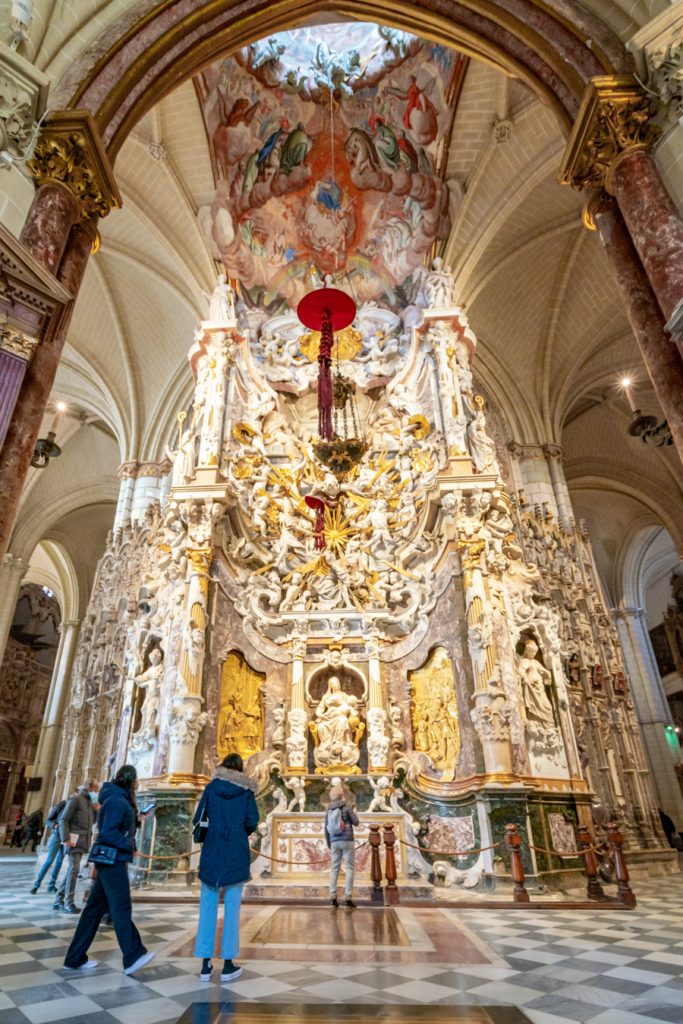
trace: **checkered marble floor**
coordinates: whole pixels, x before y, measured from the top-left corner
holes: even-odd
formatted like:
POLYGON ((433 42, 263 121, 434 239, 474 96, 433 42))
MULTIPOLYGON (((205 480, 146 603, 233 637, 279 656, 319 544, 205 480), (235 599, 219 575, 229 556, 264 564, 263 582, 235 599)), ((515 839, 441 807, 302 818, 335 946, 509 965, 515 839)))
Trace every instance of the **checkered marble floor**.
MULTIPOLYGON (((229 985, 199 983, 196 960, 183 954, 197 917, 195 906, 138 904, 134 916, 147 946, 157 952, 156 960, 136 978, 124 977, 112 929, 102 929, 91 951, 101 966, 84 976, 64 973, 59 969, 76 921, 52 910, 52 897, 29 894, 33 864, 0 862, 0 1024, 44 1024, 81 1019, 89 1024, 173 1024, 188 1010, 183 1020, 202 1020, 202 1004, 225 1001, 226 1007, 250 1001, 274 1005, 351 1003, 519 1008, 533 1024, 588 1022, 595 1024, 683 1023, 683 876, 636 885, 639 905, 635 912, 498 910, 421 909, 418 916, 432 915, 434 928, 466 935, 483 954, 484 963, 431 962, 416 944, 413 960, 383 963, 379 951, 369 960, 367 947, 358 950, 357 962, 323 962, 313 954, 302 961, 299 937, 297 958, 282 944, 252 945, 240 979, 229 985)), ((410 936, 412 910, 398 907, 398 919, 410 936)), ((325 908, 300 908, 303 916, 332 913, 325 908)), ((246 914, 264 913, 246 907, 246 914)), ((353 914, 379 913, 360 909, 353 914)))

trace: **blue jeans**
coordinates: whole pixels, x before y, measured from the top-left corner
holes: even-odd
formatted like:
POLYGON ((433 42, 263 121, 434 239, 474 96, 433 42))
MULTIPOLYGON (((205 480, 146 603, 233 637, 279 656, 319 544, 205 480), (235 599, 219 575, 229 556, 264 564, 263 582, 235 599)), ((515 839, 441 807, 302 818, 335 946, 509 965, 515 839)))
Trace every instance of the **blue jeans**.
MULTIPOLYGON (((218 908, 221 889, 211 887, 202 882, 201 885, 199 919, 194 955, 203 958, 211 958, 214 953, 218 908)), ((242 891, 244 883, 238 883, 223 889, 224 915, 221 955, 224 960, 232 960, 239 955, 239 926, 242 891)))
POLYGON ((129 967, 147 951, 132 919, 132 909, 127 862, 117 861, 112 865, 97 865, 97 876, 79 919, 77 927, 66 955, 64 965, 68 967, 77 968, 86 962, 88 950, 94 939, 102 918, 108 911, 111 915, 117 940, 123 956, 123 968, 129 967))
POLYGON ((355 841, 336 841, 331 843, 331 864, 329 886, 329 894, 330 898, 336 897, 338 880, 342 861, 344 865, 345 887, 345 898, 350 899, 352 895, 355 867, 355 841))
POLYGON ((55 864, 50 878, 49 885, 55 886, 64 857, 64 848, 61 842, 59 831, 53 829, 48 844, 46 858, 34 883, 35 887, 38 889, 54 860, 55 864))

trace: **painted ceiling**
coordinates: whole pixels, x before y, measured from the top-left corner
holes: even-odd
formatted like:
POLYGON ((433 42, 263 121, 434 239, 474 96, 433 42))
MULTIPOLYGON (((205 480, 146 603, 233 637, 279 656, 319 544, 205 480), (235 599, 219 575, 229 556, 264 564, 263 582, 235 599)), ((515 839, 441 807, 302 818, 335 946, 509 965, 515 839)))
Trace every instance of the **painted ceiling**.
POLYGON ((320 26, 284 32, 244 49, 204 71, 196 83, 211 152, 216 188, 213 202, 199 209, 199 222, 217 261, 222 261, 229 276, 238 281, 245 304, 274 314, 292 307, 329 274, 360 303, 383 300, 401 308, 411 303, 418 291, 427 256, 436 240, 447 238, 451 229, 449 191, 442 174, 466 59, 455 52, 398 31, 370 24, 320 26))

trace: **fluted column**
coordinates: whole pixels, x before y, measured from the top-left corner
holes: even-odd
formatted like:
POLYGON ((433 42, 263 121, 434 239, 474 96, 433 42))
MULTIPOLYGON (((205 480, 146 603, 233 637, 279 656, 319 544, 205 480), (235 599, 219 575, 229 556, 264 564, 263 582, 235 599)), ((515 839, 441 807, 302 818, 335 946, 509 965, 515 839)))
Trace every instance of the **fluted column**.
POLYGON ((16 605, 21 584, 28 570, 28 562, 10 553, 6 553, 0 563, 0 663, 2 662, 12 621, 14 616, 16 605))
POLYGON ((679 829, 683 829, 683 799, 674 767, 674 756, 666 738, 666 727, 671 724, 671 717, 646 626, 644 610, 637 608, 621 608, 616 611, 616 619, 630 681, 632 695, 646 750, 652 767, 651 776, 657 791, 661 808, 671 816, 679 829))
POLYGON ((42 726, 32 773, 32 777, 40 777, 42 781, 41 789, 37 792, 29 794, 27 800, 27 811, 32 811, 39 807, 46 813, 50 801, 58 756, 58 743, 61 735, 64 711, 70 688, 71 674, 78 643, 81 619, 63 620, 60 628, 61 634, 60 643, 52 675, 42 726))

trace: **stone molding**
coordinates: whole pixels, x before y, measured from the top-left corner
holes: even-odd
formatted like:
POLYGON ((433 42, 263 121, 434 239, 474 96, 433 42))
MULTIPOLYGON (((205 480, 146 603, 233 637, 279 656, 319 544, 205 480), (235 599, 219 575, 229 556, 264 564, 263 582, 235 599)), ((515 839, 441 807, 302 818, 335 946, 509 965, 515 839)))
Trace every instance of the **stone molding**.
POLYGON ((509 441, 506 446, 512 457, 520 461, 533 460, 537 460, 548 461, 554 459, 563 460, 565 455, 564 450, 561 445, 553 443, 539 444, 524 444, 514 441, 509 441))
POLYGON ((20 557, 8 552, 2 557, 2 569, 12 574, 21 578, 28 572, 29 566, 27 562, 20 557))
POLYGON ((132 461, 124 463, 119 467, 117 474, 119 480, 132 479, 137 479, 143 477, 161 478, 171 472, 172 466, 171 461, 167 458, 158 462, 153 461, 145 462, 132 461))
POLYGON ((0 350, 29 362, 38 343, 37 339, 5 323, 0 323, 0 350))
POLYGON ((49 78, 7 45, 0 41, 0 168, 9 169, 14 163, 18 163, 31 156, 32 143, 38 124, 46 109, 49 86, 49 78))
POLYGON ((64 110, 51 113, 46 120, 35 148, 33 158, 28 162, 27 167, 38 186, 59 182, 70 191, 78 203, 80 221, 106 216, 112 208, 121 208, 122 201, 109 160, 92 116, 88 111, 64 110))
POLYGON ((666 131, 678 124, 683 114, 683 9, 680 4, 675 4, 665 10, 636 33, 628 45, 634 56, 639 77, 646 81, 648 90, 655 94, 658 119, 666 131))
POLYGON ((5 348, 5 335, 12 335, 11 345, 25 346, 18 335, 28 339, 42 340, 55 313, 71 299, 71 293, 45 269, 6 228, 0 225, 0 325, 2 329, 2 347, 5 348))
POLYGON ((580 191, 587 188, 605 188, 610 192, 610 177, 617 160, 629 151, 650 149, 661 133, 661 129, 653 123, 654 112, 651 99, 637 81, 629 75, 610 75, 592 78, 586 88, 582 102, 562 159, 559 181, 580 191))

